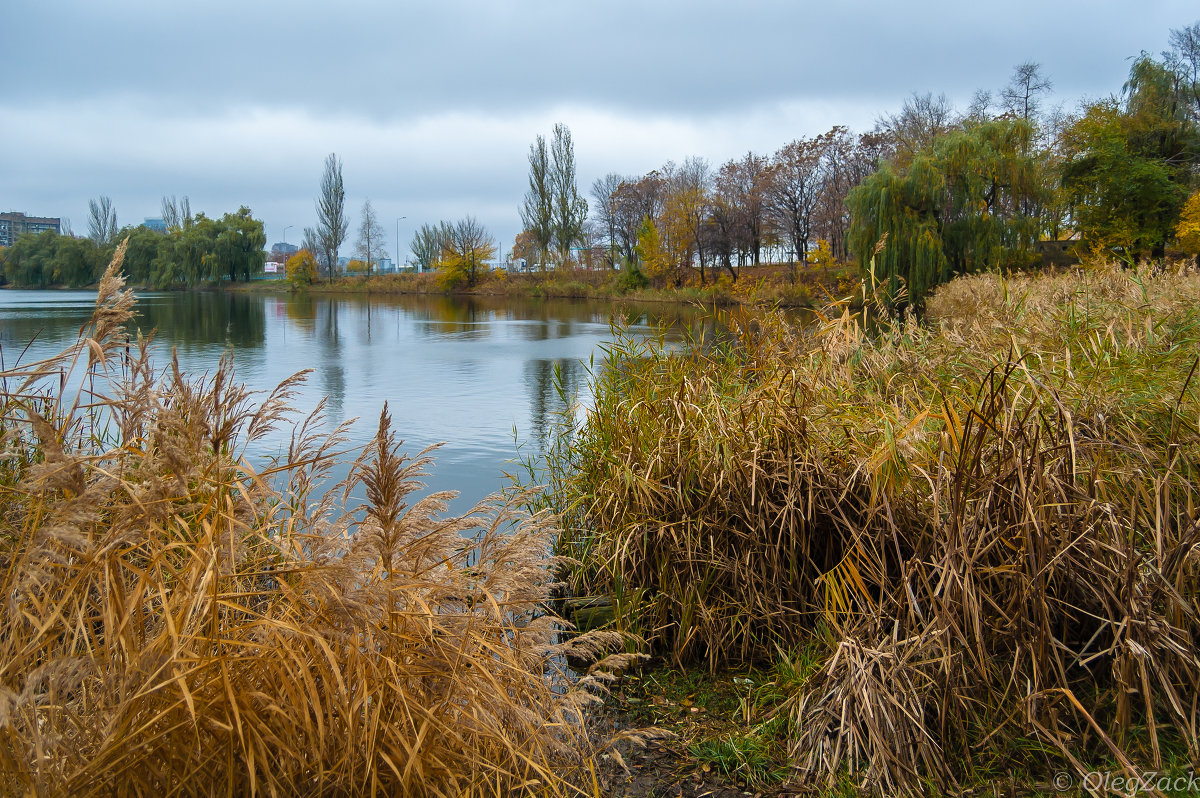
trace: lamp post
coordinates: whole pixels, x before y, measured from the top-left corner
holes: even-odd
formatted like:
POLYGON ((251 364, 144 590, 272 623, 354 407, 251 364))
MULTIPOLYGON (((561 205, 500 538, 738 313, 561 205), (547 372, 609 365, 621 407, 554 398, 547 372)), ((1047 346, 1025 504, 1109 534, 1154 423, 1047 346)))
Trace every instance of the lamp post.
POLYGON ((283 229, 283 243, 286 244, 287 242, 287 232, 293 225, 286 225, 283 229))
POLYGON ((399 232, 399 221, 407 218, 406 216, 402 216, 396 218, 396 247, 394 255, 397 271, 398 269, 398 264, 400 247, 399 232))

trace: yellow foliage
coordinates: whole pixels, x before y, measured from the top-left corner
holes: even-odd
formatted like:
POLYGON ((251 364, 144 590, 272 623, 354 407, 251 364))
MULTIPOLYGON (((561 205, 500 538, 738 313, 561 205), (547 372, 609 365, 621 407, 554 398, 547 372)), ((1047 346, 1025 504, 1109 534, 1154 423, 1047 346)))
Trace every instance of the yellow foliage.
POLYGON ((308 250, 301 250, 286 261, 285 268, 287 280, 295 286, 307 285, 316 281, 318 274, 316 258, 308 250))
POLYGON ((1175 233, 1179 248, 1191 255, 1200 255, 1200 190, 1191 195, 1183 207, 1175 233))

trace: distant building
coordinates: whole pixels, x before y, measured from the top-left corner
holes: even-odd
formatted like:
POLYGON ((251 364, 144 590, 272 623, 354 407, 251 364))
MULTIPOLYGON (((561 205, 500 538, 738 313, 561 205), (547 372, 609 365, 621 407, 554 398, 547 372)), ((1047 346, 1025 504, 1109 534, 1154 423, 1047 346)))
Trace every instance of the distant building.
POLYGON ((154 218, 146 217, 142 225, 142 226, 154 231, 162 233, 167 233, 167 227, 163 218, 154 218))
POLYGON ((282 255, 286 258, 297 253, 299 251, 299 247, 285 242, 280 242, 272 245, 270 252, 277 255, 282 255))
POLYGON ((52 229, 56 234, 61 234, 61 218, 45 217, 32 217, 20 212, 9 212, 0 214, 0 246, 8 247, 14 244, 18 236, 27 233, 37 234, 52 229))

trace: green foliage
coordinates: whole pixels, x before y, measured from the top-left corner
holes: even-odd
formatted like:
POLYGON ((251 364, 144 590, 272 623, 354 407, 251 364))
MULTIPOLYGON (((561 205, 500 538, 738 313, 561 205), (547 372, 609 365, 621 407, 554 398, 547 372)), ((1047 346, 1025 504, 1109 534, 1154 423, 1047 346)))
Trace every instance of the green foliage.
POLYGON ((1112 99, 1091 104, 1063 136, 1068 158, 1063 168, 1062 184, 1080 233, 1090 246, 1116 249, 1127 258, 1145 254, 1160 258, 1174 231, 1181 209, 1195 181, 1194 166, 1200 158, 1200 131, 1189 110, 1189 98, 1177 72, 1168 66, 1144 55, 1132 65, 1123 107, 1112 99))
POLYGON ((51 230, 36 234, 21 235, 7 251, 3 262, 4 276, 7 282, 19 287, 41 288, 55 286, 81 287, 95 282, 99 278, 109 254, 91 240, 59 235, 51 230))
POLYGON ((232 213, 226 213, 219 219, 212 219, 201 213, 184 218, 179 225, 165 234, 141 226, 124 229, 119 237, 128 241, 124 264, 125 274, 132 283, 160 288, 179 288, 222 279, 247 280, 263 272, 266 239, 262 222, 252 217, 250 210, 244 206, 232 213))
POLYGON ((643 289, 649 285, 649 280, 635 262, 627 261, 624 266, 618 273, 616 277, 616 288, 623 293, 630 291, 643 289))
POLYGON ((1161 253, 1174 228, 1187 193, 1187 175, 1167 159, 1143 134, 1149 120, 1135 118, 1121 110, 1113 101, 1092 104, 1067 132, 1065 141, 1071 155, 1063 170, 1063 187, 1079 232, 1090 246, 1117 248, 1130 255, 1141 253, 1161 253))
POLYGON ((866 272, 874 255, 874 279, 886 283, 887 295, 896 299, 904 288, 912 302, 920 304, 931 289, 955 276, 989 269, 1027 266, 1042 226, 1033 209, 1037 207, 1044 191, 1040 160, 1031 155, 1032 126, 1019 118, 986 121, 939 136, 930 152, 917 153, 904 170, 888 164, 851 191, 846 202, 852 213, 849 247, 866 272), (886 245, 878 254, 874 249, 886 235, 886 245))

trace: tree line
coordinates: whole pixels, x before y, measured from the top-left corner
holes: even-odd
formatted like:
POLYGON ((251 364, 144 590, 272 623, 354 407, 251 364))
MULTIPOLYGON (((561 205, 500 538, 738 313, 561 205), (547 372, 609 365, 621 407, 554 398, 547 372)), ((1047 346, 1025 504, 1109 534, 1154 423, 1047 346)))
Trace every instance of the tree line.
POLYGON ((83 239, 50 231, 19 237, 12 246, 1 252, 3 280, 17 287, 42 288, 52 286, 82 287, 98 280, 120 242, 127 241, 123 272, 131 283, 159 288, 180 288, 223 279, 247 281, 263 272, 266 238, 263 225, 246 206, 217 218, 208 218, 203 212, 193 214, 188 199, 163 198, 161 211, 166 229, 165 233, 141 225, 118 228, 117 217, 110 198, 103 196, 89 203, 89 236, 83 239))
POLYGON ((590 210, 574 188, 574 154, 567 128, 557 125, 550 148, 540 135, 529 152, 529 189, 520 208, 524 229, 514 241, 513 254, 538 264, 569 264, 574 250, 608 266, 639 270, 659 284, 679 284, 696 276, 702 284, 722 273, 736 281, 743 265, 761 263, 765 257, 788 264, 793 281, 801 269, 819 261, 857 262, 868 277, 886 285, 889 295, 919 302, 930 289, 955 275, 996 268, 1024 268, 1039 262, 1038 242, 1067 239, 1078 253, 1093 251, 1124 260, 1163 257, 1169 245, 1193 254, 1195 236, 1183 232, 1200 228, 1200 198, 1185 205, 1200 185, 1200 24, 1170 31, 1170 48, 1157 56, 1141 52, 1120 92, 1069 112, 1048 103, 1054 85, 1036 62, 1021 63, 1000 91, 977 90, 966 112, 958 112, 944 95, 914 93, 897 112, 880 118, 871 132, 856 134, 841 125, 817 136, 797 138, 768 155, 749 152, 714 169, 703 158, 691 157, 641 175, 608 174, 592 183, 590 210))

